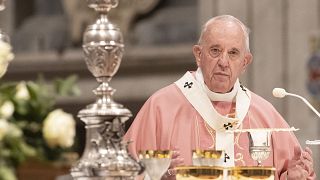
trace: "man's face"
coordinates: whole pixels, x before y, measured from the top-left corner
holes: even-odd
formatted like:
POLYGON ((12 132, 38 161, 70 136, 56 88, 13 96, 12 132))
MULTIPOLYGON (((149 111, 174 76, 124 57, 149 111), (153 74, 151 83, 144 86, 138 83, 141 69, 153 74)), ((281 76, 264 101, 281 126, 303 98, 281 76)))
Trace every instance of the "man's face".
POLYGON ((232 22, 219 21, 215 21, 208 25, 207 30, 203 35, 202 41, 200 45, 195 45, 193 48, 193 52, 196 58, 197 64, 201 69, 203 74, 204 81, 208 88, 212 91, 220 93, 224 93, 229 92, 232 88, 236 80, 240 75, 241 73, 245 71, 247 65, 251 63, 252 55, 246 50, 245 45, 245 40, 244 33, 240 26, 236 23, 232 22))

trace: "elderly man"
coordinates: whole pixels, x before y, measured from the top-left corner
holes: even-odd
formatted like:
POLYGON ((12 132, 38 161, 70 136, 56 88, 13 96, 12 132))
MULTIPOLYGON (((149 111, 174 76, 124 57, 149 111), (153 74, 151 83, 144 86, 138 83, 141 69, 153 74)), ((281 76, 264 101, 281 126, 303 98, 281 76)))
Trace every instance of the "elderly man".
MULTIPOLYGON (((193 46, 193 52, 198 68, 196 72, 188 72, 176 82, 160 90, 150 97, 144 105, 126 134, 124 139, 134 141, 129 146, 129 151, 136 157, 139 150, 156 149, 168 149, 175 150, 171 164, 165 177, 169 177, 175 173, 173 167, 181 165, 192 165, 191 151, 195 149, 223 149, 225 153, 217 164, 225 167, 240 166, 254 166, 258 165, 250 156, 248 148, 249 143, 248 136, 244 133, 227 133, 225 130, 257 128, 289 128, 288 124, 274 108, 270 103, 241 85, 238 78, 252 61, 252 55, 249 48, 249 35, 248 30, 244 24, 233 16, 225 15, 211 18, 203 28, 198 44, 193 46)), ((312 153, 309 148, 302 150, 294 134, 286 132, 273 132, 272 137, 272 152, 268 158, 261 163, 265 166, 274 166, 276 170, 276 179, 315 179, 315 174, 313 168, 312 153)))

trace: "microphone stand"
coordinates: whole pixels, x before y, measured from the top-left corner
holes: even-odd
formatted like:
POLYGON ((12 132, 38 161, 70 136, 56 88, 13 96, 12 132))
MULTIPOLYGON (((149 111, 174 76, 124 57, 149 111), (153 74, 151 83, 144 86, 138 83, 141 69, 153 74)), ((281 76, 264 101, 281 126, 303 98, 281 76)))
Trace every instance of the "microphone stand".
MULTIPOLYGON (((284 91, 285 95, 296 97, 302 100, 320 119, 320 114, 306 99, 301 96, 300 96, 296 94, 285 92, 284 91)), ((309 145, 320 145, 320 140, 316 140, 310 141, 312 140, 306 140, 306 142, 305 143, 309 145)), ((280 98, 282 97, 277 97, 280 98)))
POLYGON ((294 94, 286 92, 286 96, 287 95, 291 96, 296 97, 302 100, 314 113, 320 118, 320 114, 307 100, 301 96, 294 94))

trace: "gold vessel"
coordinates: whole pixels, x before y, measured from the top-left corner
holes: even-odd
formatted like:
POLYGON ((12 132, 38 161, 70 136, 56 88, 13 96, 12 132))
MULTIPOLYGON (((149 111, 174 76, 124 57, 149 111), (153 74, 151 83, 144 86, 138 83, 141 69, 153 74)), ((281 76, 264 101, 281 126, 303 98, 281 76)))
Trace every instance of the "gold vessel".
POLYGON ((142 150, 140 151, 139 152, 139 159, 143 159, 158 158, 158 159, 165 158, 171 158, 171 156, 173 152, 170 150, 142 150))
POLYGON ((193 166, 216 166, 217 164, 217 160, 220 159, 223 152, 224 151, 218 150, 201 150, 197 149, 199 150, 193 150, 192 153, 192 162, 193 166))
POLYGON ((179 180, 183 180, 202 179, 208 179, 219 180, 223 180, 223 174, 224 168, 220 167, 210 166, 182 166, 180 167, 176 167, 175 169, 177 170, 176 179, 179 180))
POLYGON ((195 158, 203 158, 218 159, 221 157, 223 151, 219 150, 204 150, 196 149, 198 150, 193 150, 192 153, 192 157, 195 158))
POLYGON ((224 180, 274 180, 275 174, 275 168, 271 167, 250 167, 247 166, 243 167, 225 168, 217 166, 183 166, 175 168, 177 170, 176 179, 179 180, 192 180, 201 179, 224 180))
POLYGON ((276 169, 272 167, 249 167, 245 166, 243 167, 238 167, 230 168, 228 171, 228 180, 269 180, 274 180, 275 173, 276 169))

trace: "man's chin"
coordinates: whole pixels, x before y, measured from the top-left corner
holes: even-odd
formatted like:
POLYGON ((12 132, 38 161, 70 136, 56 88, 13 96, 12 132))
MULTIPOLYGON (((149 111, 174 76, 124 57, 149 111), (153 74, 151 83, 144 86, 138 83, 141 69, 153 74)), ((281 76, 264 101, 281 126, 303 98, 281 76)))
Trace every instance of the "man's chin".
POLYGON ((224 75, 214 75, 213 78, 214 81, 217 81, 214 83, 220 83, 224 84, 225 83, 229 83, 230 79, 230 76, 224 75))
MULTIPOLYGON (((210 90, 216 93, 225 93, 229 92, 232 88, 233 87, 229 88, 230 87, 226 85, 224 86, 219 86, 209 87, 210 90)), ((217 81, 216 83, 218 83, 217 81)))

